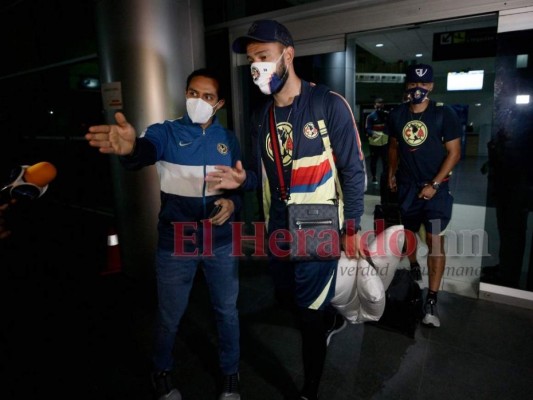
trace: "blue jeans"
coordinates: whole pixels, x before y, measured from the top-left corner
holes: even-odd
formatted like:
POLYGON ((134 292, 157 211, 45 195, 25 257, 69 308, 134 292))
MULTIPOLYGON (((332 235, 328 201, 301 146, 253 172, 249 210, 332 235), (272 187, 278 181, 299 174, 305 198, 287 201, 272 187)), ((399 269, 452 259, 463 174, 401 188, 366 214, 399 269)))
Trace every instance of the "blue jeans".
POLYGON ((236 304, 239 290, 238 267, 238 258, 230 256, 231 252, 231 243, 213 250, 214 255, 207 257, 198 256, 193 258, 172 256, 172 250, 158 249, 156 257, 156 273, 159 305, 156 325, 153 363, 156 371, 172 370, 174 363, 172 352, 179 324, 187 306, 190 292, 199 263, 203 261, 206 281, 208 286, 211 302, 215 313, 218 335, 219 366, 223 374, 228 375, 238 372, 240 355, 239 336, 239 318, 236 304))

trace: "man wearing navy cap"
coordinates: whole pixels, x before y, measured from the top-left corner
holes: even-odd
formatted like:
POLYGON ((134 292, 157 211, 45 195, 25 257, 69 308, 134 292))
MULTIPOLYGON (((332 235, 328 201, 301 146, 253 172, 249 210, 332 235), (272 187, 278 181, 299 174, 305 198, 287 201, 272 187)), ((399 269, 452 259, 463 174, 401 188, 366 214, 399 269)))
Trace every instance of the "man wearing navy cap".
MULTIPOLYGON (((264 214, 269 234, 287 229, 287 203, 326 203, 335 197, 334 177, 318 129, 318 118, 314 113, 313 93, 320 93, 319 87, 298 77, 293 66, 295 51, 292 36, 283 24, 272 20, 261 20, 253 23, 246 35, 236 39, 232 44, 234 52, 246 54, 251 67, 252 79, 262 93, 270 96, 266 105, 257 110, 252 118, 252 141, 251 170, 244 170, 239 162, 235 168, 221 167, 218 172, 211 173, 207 180, 218 184, 215 188, 263 189, 264 214), (279 142, 281 159, 278 170, 270 143, 279 142), (279 189, 282 185, 288 189, 288 194, 279 189), (267 172, 263 178, 261 170, 267 172), (278 139, 273 134, 274 128, 278 139)), ((347 324, 343 318, 335 318, 327 311, 335 290, 337 260, 299 261, 288 261, 269 253, 269 264, 274 280, 278 300, 285 299, 288 304, 295 303, 302 336, 302 352, 305 379, 300 399, 316 400, 330 334, 340 331, 347 324)), ((337 171, 342 185, 344 230, 341 240, 346 256, 357 259, 360 255, 358 231, 364 208, 365 170, 355 119, 349 106, 343 97, 328 90, 319 104, 327 127, 337 171)))
MULTIPOLYGON (((437 294, 440 287, 445 267, 444 231, 451 218, 453 202, 448 183, 452 170, 460 159, 460 140, 462 129, 458 116, 452 108, 431 100, 427 97, 434 87, 433 69, 430 65, 419 64, 408 66, 406 76, 406 93, 408 101, 391 111, 387 127, 389 138, 389 188, 398 192, 402 222, 405 228, 413 232, 418 232, 423 224, 425 229, 428 252, 427 262, 429 275, 429 284, 422 323, 428 326, 439 327, 440 321, 437 309, 437 294)), ((416 244, 406 246, 415 250, 408 255, 412 273, 416 280, 421 280, 421 272, 416 256, 416 244)))

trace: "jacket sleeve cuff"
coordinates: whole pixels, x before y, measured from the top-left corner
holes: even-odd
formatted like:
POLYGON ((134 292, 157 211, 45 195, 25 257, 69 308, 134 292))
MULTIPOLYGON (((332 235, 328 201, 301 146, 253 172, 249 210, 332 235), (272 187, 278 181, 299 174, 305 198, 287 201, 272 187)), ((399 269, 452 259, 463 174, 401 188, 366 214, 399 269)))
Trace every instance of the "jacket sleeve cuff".
POLYGON ((349 236, 353 236, 354 235, 361 230, 361 227, 359 222, 354 219, 347 219, 349 220, 345 220, 341 229, 341 234, 345 234, 349 236))

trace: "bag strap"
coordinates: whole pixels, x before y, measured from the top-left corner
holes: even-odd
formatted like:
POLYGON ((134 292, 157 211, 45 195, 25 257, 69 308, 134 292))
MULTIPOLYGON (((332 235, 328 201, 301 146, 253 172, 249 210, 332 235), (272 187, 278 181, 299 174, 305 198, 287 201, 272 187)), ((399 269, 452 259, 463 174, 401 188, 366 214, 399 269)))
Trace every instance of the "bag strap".
POLYGON ((323 142, 330 165, 330 167, 334 176, 334 180, 337 193, 337 199, 342 194, 342 189, 338 178, 337 171, 335 164, 333 159, 332 148, 328 133, 324 120, 318 120, 319 129, 319 133, 323 142))
POLYGON ((337 199, 342 195, 342 189, 338 178, 337 171, 333 158, 332 147, 328 133, 324 110, 325 97, 330 91, 329 87, 322 85, 315 85, 313 88, 311 97, 313 114, 314 118, 317 122, 320 136, 322 140, 330 165, 334 178, 337 193, 337 199))
POLYGON ((276 126, 274 112, 274 102, 269 110, 269 118, 271 137, 271 143, 278 176, 279 183, 280 199, 285 202, 289 201, 290 196, 285 184, 283 168, 281 160, 281 156, 276 126))

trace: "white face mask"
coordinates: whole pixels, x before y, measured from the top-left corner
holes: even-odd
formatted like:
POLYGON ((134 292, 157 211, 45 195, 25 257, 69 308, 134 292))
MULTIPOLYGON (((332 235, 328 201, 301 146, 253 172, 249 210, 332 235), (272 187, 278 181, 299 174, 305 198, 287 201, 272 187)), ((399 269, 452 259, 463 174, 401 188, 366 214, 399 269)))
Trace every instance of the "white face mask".
POLYGON ((193 123, 201 124, 205 124, 215 113, 215 107, 220 101, 213 106, 208 103, 202 99, 198 98, 186 98, 186 105, 187 113, 191 119, 193 123))
POLYGON ((269 95, 278 92, 282 87, 286 80, 286 70, 283 77, 279 77, 276 73, 277 65, 283 56, 285 49, 276 62, 255 62, 251 64, 251 73, 254 83, 258 86, 262 93, 269 95))

